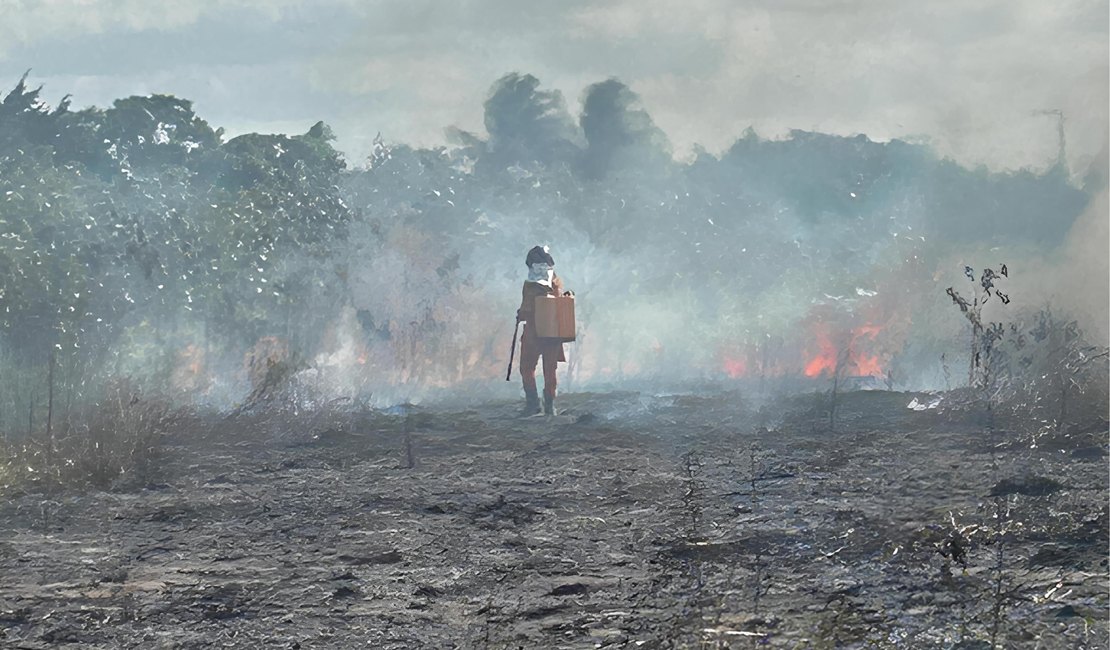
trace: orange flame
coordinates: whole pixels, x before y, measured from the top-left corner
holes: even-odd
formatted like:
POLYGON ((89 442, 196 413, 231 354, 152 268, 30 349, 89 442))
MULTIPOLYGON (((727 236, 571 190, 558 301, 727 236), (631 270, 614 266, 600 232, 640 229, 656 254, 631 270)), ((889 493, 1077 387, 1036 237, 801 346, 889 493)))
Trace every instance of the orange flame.
POLYGON ((819 323, 815 329, 815 336, 818 349, 817 354, 808 361, 804 370, 805 377, 813 377, 833 372, 836 368, 838 351, 832 341, 827 326, 823 323, 819 323))
POLYGON ((830 355, 823 352, 808 362, 803 373, 808 377, 815 377, 822 374, 828 374, 835 370, 836 363, 835 358, 835 352, 830 355))
POLYGON ((881 376, 885 373, 878 356, 873 355, 867 356, 861 355, 854 360, 857 370, 857 376, 881 376))
POLYGON ((723 367, 724 371, 729 377, 734 379, 742 377, 747 374, 747 365, 744 359, 737 357, 730 357, 726 356, 723 363, 723 367))
MULTIPOLYGON (((885 372, 879 355, 866 353, 859 348, 867 347, 864 339, 873 341, 882 330, 881 326, 870 323, 852 329, 847 341, 848 353, 845 370, 856 376, 882 376, 885 372)), ((827 325, 819 322, 814 333, 818 350, 805 365, 804 374, 808 377, 815 377, 823 375, 830 375, 836 372, 838 359, 842 351, 832 340, 827 325)))

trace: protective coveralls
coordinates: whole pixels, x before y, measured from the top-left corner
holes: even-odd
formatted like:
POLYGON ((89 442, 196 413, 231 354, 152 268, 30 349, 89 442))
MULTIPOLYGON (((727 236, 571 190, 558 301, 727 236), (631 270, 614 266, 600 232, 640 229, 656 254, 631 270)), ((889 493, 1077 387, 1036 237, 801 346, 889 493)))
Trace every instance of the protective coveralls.
POLYGON ((562 342, 545 340, 537 337, 534 325, 536 297, 548 295, 558 296, 563 294, 563 282, 553 271, 554 261, 544 247, 537 246, 530 251, 526 262, 529 267, 529 277, 523 283, 521 304, 517 314, 517 320, 526 322, 521 340, 520 372, 526 397, 525 415, 538 414, 540 410, 536 379, 536 369, 539 359, 543 358, 544 395, 543 412, 550 415, 555 414, 554 403, 557 387, 557 363, 566 361, 562 342))

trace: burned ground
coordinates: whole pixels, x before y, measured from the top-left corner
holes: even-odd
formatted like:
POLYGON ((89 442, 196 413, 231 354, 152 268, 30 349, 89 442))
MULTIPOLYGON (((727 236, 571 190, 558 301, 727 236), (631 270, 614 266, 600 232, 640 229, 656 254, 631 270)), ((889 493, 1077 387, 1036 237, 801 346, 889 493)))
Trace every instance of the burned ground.
POLYGON ((290 427, 289 421, 250 415, 211 419, 166 436, 159 473, 142 487, 89 492, 15 492, 0 507, 0 645, 11 647, 195 648, 228 647, 528 648, 655 647, 1103 648, 1108 644, 1106 424, 1043 441, 1034 448, 1018 433, 985 430, 975 418, 906 408, 914 395, 874 391, 846 394, 834 432, 809 406, 814 396, 784 398, 756 406, 738 394, 657 397, 633 393, 568 396, 558 418, 516 420, 509 404, 357 414, 290 427))

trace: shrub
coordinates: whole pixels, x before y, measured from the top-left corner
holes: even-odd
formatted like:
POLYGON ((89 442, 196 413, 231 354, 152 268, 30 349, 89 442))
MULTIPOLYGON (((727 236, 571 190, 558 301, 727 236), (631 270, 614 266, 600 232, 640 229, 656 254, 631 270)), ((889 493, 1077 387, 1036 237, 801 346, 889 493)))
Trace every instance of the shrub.
POLYGON ((150 483, 160 468, 163 436, 188 416, 188 412, 172 408, 166 400, 145 397, 127 381, 117 381, 110 384, 100 401, 82 409, 70 418, 53 440, 32 439, 0 449, 0 491, 37 489, 49 491, 90 486, 101 489, 142 486, 150 483))

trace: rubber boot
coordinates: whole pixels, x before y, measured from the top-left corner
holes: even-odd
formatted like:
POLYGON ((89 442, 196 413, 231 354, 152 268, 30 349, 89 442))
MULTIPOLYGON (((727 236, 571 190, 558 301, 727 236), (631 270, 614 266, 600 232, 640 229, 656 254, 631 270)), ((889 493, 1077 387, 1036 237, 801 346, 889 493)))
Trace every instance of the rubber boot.
POLYGON ((521 414, 521 417, 528 417, 539 414, 541 411, 540 403, 537 391, 534 389, 531 390, 525 389, 526 403, 524 409, 521 414))
POLYGON ((556 415, 556 410, 554 406, 554 396, 549 394, 545 393, 544 398, 544 403, 543 408, 544 414, 548 416, 552 416, 556 415))

